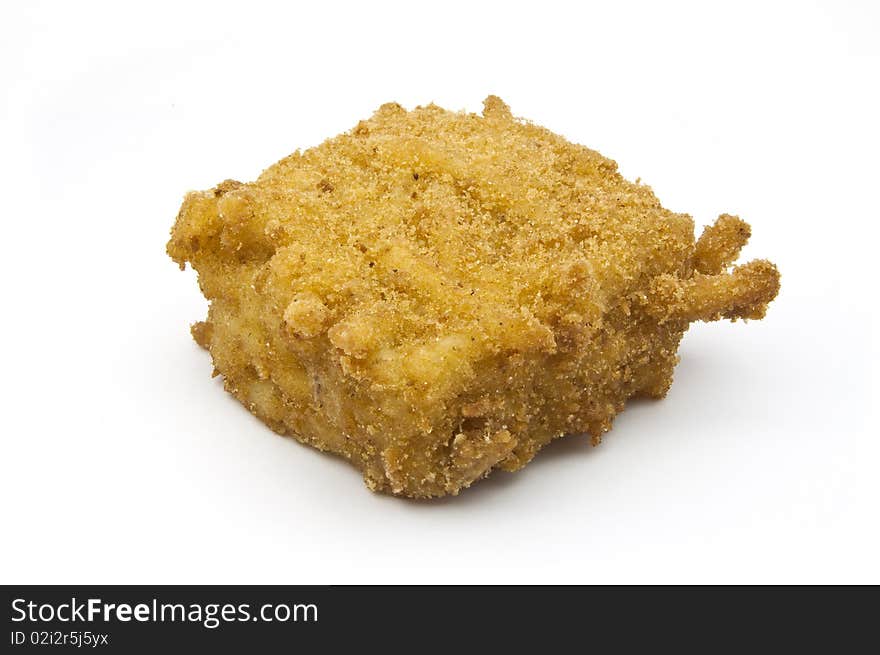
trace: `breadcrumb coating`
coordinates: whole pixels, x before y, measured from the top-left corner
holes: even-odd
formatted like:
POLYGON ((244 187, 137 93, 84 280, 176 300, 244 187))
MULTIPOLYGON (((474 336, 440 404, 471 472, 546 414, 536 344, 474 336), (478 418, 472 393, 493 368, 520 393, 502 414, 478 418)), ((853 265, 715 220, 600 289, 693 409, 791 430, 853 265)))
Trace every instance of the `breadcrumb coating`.
POLYGON ((596 444, 629 397, 663 397, 671 384, 679 341, 692 320, 761 318, 780 287, 776 266, 760 259, 728 270, 751 234, 748 224, 725 213, 695 241, 692 217, 664 209, 648 186, 625 181, 612 160, 513 115, 500 98, 489 96, 482 115, 447 111, 432 104, 409 111, 391 102, 348 132, 277 162, 250 184, 228 180, 209 190, 186 195, 166 250, 181 267, 191 263, 210 306, 207 319, 192 327, 193 338, 210 352, 227 390, 275 431, 345 457, 362 470, 369 488, 417 498, 455 494, 495 469, 519 470, 548 442, 563 435, 589 433, 596 444))

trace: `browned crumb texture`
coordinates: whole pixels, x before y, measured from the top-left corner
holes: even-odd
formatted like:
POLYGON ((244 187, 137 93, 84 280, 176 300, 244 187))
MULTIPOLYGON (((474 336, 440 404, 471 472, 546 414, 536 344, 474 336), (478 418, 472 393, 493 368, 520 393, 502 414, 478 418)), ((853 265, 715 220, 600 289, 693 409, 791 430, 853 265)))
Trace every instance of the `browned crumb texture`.
POLYGON ((566 434, 589 433, 596 444, 630 396, 663 397, 670 385, 679 341, 691 321, 761 317, 780 287, 776 266, 762 259, 728 270, 750 235, 748 224, 725 214, 695 242, 691 217, 664 209, 648 186, 630 183, 618 174, 615 162, 513 115, 500 98, 489 96, 482 115, 450 112, 433 105, 409 111, 389 103, 349 132, 276 163, 251 184, 228 180, 208 191, 188 193, 173 229, 167 252, 182 267, 190 261, 210 306, 207 319, 192 326, 194 340, 209 350, 228 391, 276 431, 345 457, 362 470, 369 488, 418 498, 455 494, 494 469, 519 470, 548 442, 566 434))

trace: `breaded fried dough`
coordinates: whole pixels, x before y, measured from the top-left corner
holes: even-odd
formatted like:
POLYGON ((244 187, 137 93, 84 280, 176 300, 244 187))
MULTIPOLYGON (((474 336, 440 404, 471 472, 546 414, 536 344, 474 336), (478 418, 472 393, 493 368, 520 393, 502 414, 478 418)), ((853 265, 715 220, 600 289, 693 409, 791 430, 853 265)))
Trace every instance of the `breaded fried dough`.
POLYGON ((664 209, 648 186, 629 182, 618 173, 615 162, 513 115, 500 98, 489 96, 482 115, 450 112, 432 104, 409 111, 388 103, 349 132, 277 162, 250 184, 228 180, 208 191, 188 193, 173 228, 167 252, 182 267, 189 261, 211 306, 206 320, 192 326, 194 339, 208 350, 227 390, 275 431, 347 458, 362 471, 369 488, 417 498, 455 494, 495 469, 517 471, 555 437, 588 433, 596 444, 631 396, 663 397, 671 384, 679 341, 692 320, 760 319, 780 287, 776 266, 762 259, 730 268, 751 233, 747 223, 724 214, 695 241, 692 217, 664 209))

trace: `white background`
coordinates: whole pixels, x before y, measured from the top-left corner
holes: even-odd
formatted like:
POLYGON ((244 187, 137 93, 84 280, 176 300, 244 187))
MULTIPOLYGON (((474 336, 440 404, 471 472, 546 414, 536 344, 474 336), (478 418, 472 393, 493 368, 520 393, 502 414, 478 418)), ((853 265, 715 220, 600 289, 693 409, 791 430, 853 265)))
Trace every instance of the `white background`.
POLYGON ((0 29, 0 178, 2 186, 2 457, 0 461, 0 583, 685 582, 880 582, 878 513, 880 452, 875 411, 880 56, 877 3, 534 3, 409 2, 399 4, 310 2, 261 7, 254 3, 22 3, 6 8, 0 29), (180 273, 163 250, 183 194, 230 177, 248 181, 278 158, 346 130, 387 100, 477 111, 489 92, 503 97, 515 112, 617 160, 624 175, 649 182, 667 208, 691 213, 700 227, 722 212, 738 213, 754 226, 746 257, 771 257, 783 271, 782 290, 764 322, 697 325, 686 335, 673 389, 664 401, 633 403, 596 450, 582 437, 556 442, 519 474, 499 473, 452 500, 412 502, 372 494, 349 465, 273 434, 221 390, 208 358, 189 338, 188 325, 206 314, 192 272, 180 273))

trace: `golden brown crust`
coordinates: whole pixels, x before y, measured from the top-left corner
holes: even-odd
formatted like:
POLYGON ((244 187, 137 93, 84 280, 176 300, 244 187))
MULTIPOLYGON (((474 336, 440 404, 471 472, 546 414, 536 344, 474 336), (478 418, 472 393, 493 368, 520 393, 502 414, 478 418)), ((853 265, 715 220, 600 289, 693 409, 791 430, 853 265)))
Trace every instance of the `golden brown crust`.
POLYGON ((370 488, 416 497, 453 494, 497 468, 516 471, 549 441, 565 434, 590 433, 596 443, 630 396, 663 397, 671 382, 678 344, 690 321, 761 317, 778 289, 778 273, 771 263, 758 260, 725 273, 748 237, 748 226, 737 218, 724 215, 694 243, 692 218, 663 209, 649 187, 624 180, 611 160, 514 116, 500 98, 488 97, 481 115, 448 112, 431 104, 409 112, 391 102, 347 133, 276 163, 251 184, 227 180, 209 191, 188 193, 173 229, 167 252, 179 265, 192 264, 210 306, 207 320, 193 326, 194 339, 209 350, 229 392, 274 429, 322 449, 341 454, 360 467, 370 488))

